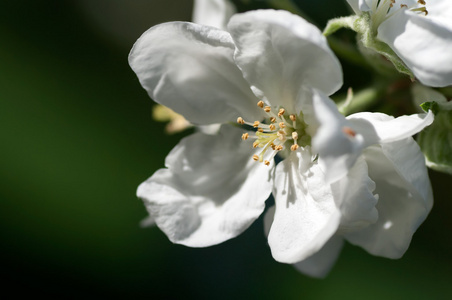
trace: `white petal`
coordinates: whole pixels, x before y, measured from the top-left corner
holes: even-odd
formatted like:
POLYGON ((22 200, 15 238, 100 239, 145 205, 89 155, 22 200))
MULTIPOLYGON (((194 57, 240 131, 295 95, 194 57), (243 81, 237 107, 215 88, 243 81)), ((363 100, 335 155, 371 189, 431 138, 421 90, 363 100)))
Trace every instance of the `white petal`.
POLYGON ((236 11, 234 5, 228 0, 195 0, 194 2, 193 15, 192 19, 194 23, 210 26, 222 29, 225 29, 228 22, 230 18, 236 11))
POLYGON ((423 16, 408 10, 404 10, 389 18, 380 25, 378 29, 378 38, 389 45, 413 72, 420 82, 428 86, 439 87, 447 86, 452 84, 452 56, 450 53, 452 46, 452 23, 449 18, 450 26, 446 27, 442 22, 438 22, 433 18, 423 16))
POLYGON ((423 156, 418 146, 411 137, 404 140, 382 145, 381 147, 375 146, 366 149, 364 154, 369 167, 370 176, 377 186, 375 192, 379 194, 379 201, 377 205, 379 217, 377 222, 362 230, 344 235, 352 243, 362 247, 372 254, 390 258, 400 258, 408 248, 413 234, 427 216, 433 204, 433 196, 423 156))
POLYGON ((262 113, 256 106, 257 100, 252 93, 248 84, 244 79, 240 71, 233 61, 234 45, 229 33, 213 28, 192 23, 178 22, 159 24, 153 27, 144 33, 136 42, 129 56, 129 63, 137 75, 142 85, 148 92, 151 98, 182 115, 193 124, 202 125, 235 121, 238 116, 253 120, 261 119, 262 113))
POLYGON ((325 173, 327 182, 331 183, 338 180, 344 176, 353 165, 361 153, 364 145, 364 140, 361 134, 352 135, 351 133, 356 132, 350 126, 344 116, 340 114, 334 102, 320 92, 316 92, 313 96, 314 111, 319 124, 319 128, 313 138, 312 143, 314 151, 319 153, 319 163, 325 173), (353 131, 346 131, 349 127, 353 131))
POLYGON ((325 38, 317 28, 303 19, 286 11, 259 10, 233 16, 228 26, 237 48, 234 56, 237 64, 241 69, 245 77, 252 86, 253 90, 258 97, 265 96, 269 103, 276 106, 280 105, 289 110, 294 109, 295 100, 300 98, 299 94, 304 93, 304 88, 311 87, 318 89, 329 95, 338 90, 342 84, 342 71, 338 60, 329 48, 325 38))
POLYGON ((323 180, 324 175, 316 163, 311 163, 312 158, 309 150, 300 150, 293 153, 286 159, 277 165, 275 176, 275 184, 273 192, 276 208, 274 220, 269 233, 268 240, 273 256, 277 261, 287 263, 295 263, 305 259, 320 250, 336 231, 340 220, 340 214, 336 206, 329 186, 323 180))
POLYGON ((334 235, 318 252, 304 260, 293 265, 300 272, 313 277, 320 278, 324 278, 330 271, 339 256, 339 255, 344 243, 344 239, 338 235, 334 235))
POLYGON ((352 8, 356 14, 360 14, 360 12, 364 11, 368 11, 372 8, 370 8, 372 5, 372 0, 347 0, 348 3, 352 8))
POLYGON ((382 113, 370 113, 366 112, 358 113, 348 116, 347 118, 354 129, 364 137, 366 146, 372 145, 378 143, 387 143, 408 138, 422 130, 433 122, 434 118, 434 114, 430 111, 427 113, 417 114, 402 116, 395 118, 382 113))
POLYGON ((245 230, 263 211, 265 207, 265 201, 270 194, 272 186, 271 169, 263 164, 257 163, 252 160, 253 150, 251 144, 241 141, 240 137, 242 130, 229 126, 222 127, 218 135, 206 135, 202 133, 196 133, 182 140, 169 154, 166 161, 167 169, 161 169, 145 182, 140 185, 137 192, 138 197, 142 198, 151 216, 155 221, 157 225, 168 237, 172 242, 194 247, 204 247, 220 243, 236 236, 245 230))

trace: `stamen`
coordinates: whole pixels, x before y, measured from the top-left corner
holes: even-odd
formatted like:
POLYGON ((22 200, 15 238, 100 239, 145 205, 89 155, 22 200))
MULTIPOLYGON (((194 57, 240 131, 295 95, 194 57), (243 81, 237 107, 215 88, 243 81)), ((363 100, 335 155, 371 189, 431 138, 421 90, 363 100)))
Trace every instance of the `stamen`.
POLYGON ((289 116, 291 121, 296 121, 296 116, 293 114, 292 114, 289 116))
POLYGON ((285 128, 286 127, 284 122, 281 122, 278 124, 281 129, 285 128))
POLYGON ((237 119, 237 123, 242 125, 246 123, 245 122, 243 118, 242 117, 238 117, 237 119))
POLYGON ((275 146, 274 150, 279 151, 283 150, 283 146, 281 145, 277 145, 279 146, 275 146))
POLYGON ((276 122, 276 118, 275 117, 271 117, 270 120, 271 123, 275 123, 276 122))
POLYGON ((264 129, 260 128, 256 129, 259 131, 257 132, 264 132, 264 129))
POLYGON ((355 137, 356 136, 356 132, 352 129, 349 127, 343 127, 342 130, 342 132, 351 137, 355 137))
POLYGON ((243 135, 242 133, 242 140, 247 140, 249 138, 249 134, 248 133, 244 133, 243 135))
POLYGON ((426 2, 423 0, 418 0, 417 2, 422 5, 426 5, 426 2))
POLYGON ((269 106, 265 106, 264 110, 267 114, 268 113, 271 111, 271 107, 269 106))
POLYGON ((270 130, 273 131, 277 128, 276 127, 274 124, 270 124, 269 127, 270 130))
POLYGON ((259 101, 257 104, 258 107, 263 108, 264 108, 264 102, 263 101, 259 101))
POLYGON ((253 123, 253 127, 256 128, 259 126, 260 122, 258 121, 256 121, 253 123))
POLYGON ((257 148, 259 144, 259 143, 260 142, 256 141, 254 142, 253 143, 253 148, 257 148))
POLYGON ((281 108, 278 113, 278 117, 280 117, 285 113, 285 109, 281 108))
POLYGON ((279 130, 277 134, 278 139, 282 141, 285 141, 286 139, 286 134, 283 130, 279 130))
POLYGON ((291 151, 295 151, 299 148, 298 144, 295 144, 290 147, 291 151))
POLYGON ((252 157, 254 161, 258 161, 259 160, 259 156, 255 154, 255 155, 252 156, 252 157))
POLYGON ((407 8, 409 7, 405 4, 401 4, 400 7, 403 8, 407 8))
POLYGON ((298 134, 295 130, 293 133, 292 131, 292 138, 296 141, 298 138, 298 134))
POLYGON ((267 167, 268 166, 270 165, 270 162, 267 160, 265 160, 264 163, 267 167))

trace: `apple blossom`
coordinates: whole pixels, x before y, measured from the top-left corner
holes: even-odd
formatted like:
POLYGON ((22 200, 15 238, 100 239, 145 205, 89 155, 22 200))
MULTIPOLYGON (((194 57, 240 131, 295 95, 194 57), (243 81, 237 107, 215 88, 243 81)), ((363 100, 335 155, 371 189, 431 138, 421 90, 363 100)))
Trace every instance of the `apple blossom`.
MULTIPOLYGON (((172 242, 194 247, 203 247, 217 244, 239 235, 264 211, 266 199, 273 193, 276 207, 268 239, 273 257, 281 262, 294 264, 313 261, 319 254, 329 252, 328 245, 341 245, 342 231, 349 229, 347 239, 374 254, 390 257, 400 256, 406 249, 413 233, 431 208, 431 191, 420 151, 413 143, 411 136, 432 122, 432 113, 393 118, 382 114, 362 113, 343 118, 329 96, 342 86, 342 69, 319 30, 301 18, 284 11, 260 10, 232 16, 227 30, 185 22, 174 22, 157 25, 143 34, 133 47, 129 57, 129 63, 151 98, 181 114, 190 122, 197 125, 222 124, 218 134, 210 135, 198 132, 183 139, 167 156, 164 168, 159 170, 139 186, 137 196, 143 200, 152 219, 172 242), (274 159, 276 154, 283 160, 278 163, 274 159), (405 157, 401 155, 400 149, 408 151, 405 157), (396 199, 389 203, 391 192, 396 199), (381 202, 374 191, 381 195, 381 202)), ((317 270, 309 273, 317 277, 325 269, 315 263, 317 270)))

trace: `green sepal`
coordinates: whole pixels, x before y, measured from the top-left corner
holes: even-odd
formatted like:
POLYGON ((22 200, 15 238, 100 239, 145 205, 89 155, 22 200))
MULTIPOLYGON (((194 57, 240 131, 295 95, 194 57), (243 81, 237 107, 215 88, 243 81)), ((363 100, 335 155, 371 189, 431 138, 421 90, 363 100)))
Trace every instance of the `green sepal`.
POLYGON ((439 105, 435 102, 431 102, 434 107, 434 103, 439 111, 435 115, 435 119, 434 123, 419 134, 418 138, 418 142, 425 157, 427 166, 435 170, 447 173, 452 174, 452 110, 440 110, 439 105))
POLYGON ((430 110, 436 115, 437 115, 439 111, 439 107, 437 102, 433 101, 429 102, 425 102, 420 105, 420 106, 424 112, 428 112, 430 110))

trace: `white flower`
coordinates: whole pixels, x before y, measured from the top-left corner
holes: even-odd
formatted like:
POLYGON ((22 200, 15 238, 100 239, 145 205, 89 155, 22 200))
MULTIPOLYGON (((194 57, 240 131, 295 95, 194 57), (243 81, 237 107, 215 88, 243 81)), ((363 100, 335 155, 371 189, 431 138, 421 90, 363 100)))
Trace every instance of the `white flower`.
POLYGON ((236 13, 236 9, 234 5, 228 0, 195 0, 194 5, 192 19, 193 22, 198 24, 210 26, 222 29, 225 29, 228 22, 232 15, 236 13))
POLYGON ((450 49, 452 48, 452 3, 448 0, 347 0, 358 16, 364 12, 370 13, 372 28, 378 39, 387 44, 400 58, 423 84, 435 87, 447 86, 452 84, 452 57, 450 49))
MULTIPOLYGON (((194 247, 204 247, 220 243, 241 233, 262 213, 270 193, 275 196, 276 210, 269 236, 269 243, 275 260, 286 263, 297 263, 316 256, 338 236, 338 231, 349 227, 352 233, 369 230, 369 236, 347 239, 378 255, 391 256, 378 249, 395 240, 403 244, 397 250, 407 246, 413 232, 429 211, 431 204, 431 192, 424 165, 419 162, 419 150, 413 144, 410 136, 432 122, 432 115, 414 115, 395 119, 381 114, 358 114, 345 119, 327 96, 335 92, 342 85, 342 70, 319 30, 299 17, 283 11, 263 10, 235 15, 228 24, 228 32, 213 28, 185 22, 166 23, 151 28, 138 40, 131 52, 129 62, 143 86, 154 100, 185 116, 191 123, 203 125, 235 122, 257 128, 249 131, 224 124, 217 135, 207 135, 199 132, 185 138, 170 152, 165 161, 166 168, 159 170, 138 188, 138 197, 142 198, 151 216, 172 242, 194 247), (394 191, 394 207, 386 200, 380 205, 373 193, 376 183, 378 192, 386 197, 394 191), (393 221, 393 231, 379 231, 379 222, 393 221), (382 162, 368 175, 366 165, 373 166, 374 155, 382 162), (410 152, 404 158, 397 155, 399 148, 410 152), (274 156, 278 153, 284 160, 275 166, 274 156), (377 217, 376 210, 383 210, 382 218, 377 217), (378 238, 376 250, 371 247, 378 238), (408 168, 415 168, 415 172, 406 172, 408 168)), ((307 272, 316 277, 326 269, 321 264, 316 272, 307 272)))

